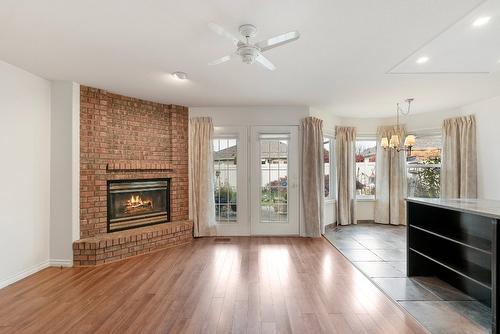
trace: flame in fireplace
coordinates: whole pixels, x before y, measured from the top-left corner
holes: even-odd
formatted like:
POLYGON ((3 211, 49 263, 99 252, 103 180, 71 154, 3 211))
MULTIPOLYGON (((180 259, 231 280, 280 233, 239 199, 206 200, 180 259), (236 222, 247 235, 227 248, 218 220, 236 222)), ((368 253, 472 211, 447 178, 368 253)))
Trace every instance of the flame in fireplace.
POLYGON ((133 194, 129 200, 127 200, 127 207, 126 211, 133 211, 137 209, 153 209, 153 203, 151 199, 147 199, 143 200, 139 195, 134 196, 133 194))

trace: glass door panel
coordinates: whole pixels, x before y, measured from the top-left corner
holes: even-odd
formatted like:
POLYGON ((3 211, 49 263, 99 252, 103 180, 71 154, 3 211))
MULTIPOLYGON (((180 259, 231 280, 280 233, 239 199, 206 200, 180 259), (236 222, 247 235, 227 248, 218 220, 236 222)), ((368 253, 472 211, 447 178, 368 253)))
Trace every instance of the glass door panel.
POLYGON ((261 179, 261 206, 260 210, 261 218, 261 222, 275 222, 288 223, 288 207, 287 203, 288 193, 288 148, 289 143, 288 136, 278 138, 274 135, 270 137, 267 135, 261 135, 260 141, 261 179))
POLYGON ((250 179, 251 187, 251 219, 252 223, 251 233, 257 235, 294 235, 299 233, 298 222, 298 154, 297 127, 291 126, 263 127, 252 127, 251 142, 251 160, 252 170, 250 179))
POLYGON ((246 127, 215 127, 213 143, 214 179, 214 191, 216 222, 217 235, 225 236, 250 235, 250 223, 248 205, 248 150, 248 131, 246 127))
POLYGON ((214 167, 215 203, 216 221, 219 223, 231 223, 237 221, 237 171, 238 167, 237 162, 237 155, 238 149, 237 138, 230 138, 216 138, 213 140, 214 152, 214 167))

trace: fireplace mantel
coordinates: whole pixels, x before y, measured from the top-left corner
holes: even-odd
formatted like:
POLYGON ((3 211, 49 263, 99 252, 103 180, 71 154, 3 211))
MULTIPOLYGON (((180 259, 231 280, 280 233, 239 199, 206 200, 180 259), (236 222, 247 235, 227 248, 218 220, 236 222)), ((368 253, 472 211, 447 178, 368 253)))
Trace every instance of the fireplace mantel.
POLYGON ((109 171, 168 171, 172 172, 174 171, 171 164, 169 163, 157 161, 145 161, 129 160, 131 161, 108 162, 106 168, 109 171))

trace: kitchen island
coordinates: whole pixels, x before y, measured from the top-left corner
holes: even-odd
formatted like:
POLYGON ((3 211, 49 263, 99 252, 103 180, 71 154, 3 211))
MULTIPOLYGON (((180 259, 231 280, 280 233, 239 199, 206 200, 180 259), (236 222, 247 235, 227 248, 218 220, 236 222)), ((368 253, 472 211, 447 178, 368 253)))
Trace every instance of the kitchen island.
POLYGON ((497 292, 497 239, 498 231, 497 226, 500 219, 500 201, 469 199, 439 199, 407 198, 407 276, 436 276, 466 293, 486 305, 491 307, 492 313, 492 332, 496 334, 497 292))

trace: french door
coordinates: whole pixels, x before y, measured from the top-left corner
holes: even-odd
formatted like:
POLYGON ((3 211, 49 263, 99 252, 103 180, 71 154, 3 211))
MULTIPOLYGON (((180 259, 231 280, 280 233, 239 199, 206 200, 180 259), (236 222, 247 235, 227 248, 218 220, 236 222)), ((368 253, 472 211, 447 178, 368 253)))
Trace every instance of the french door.
POLYGON ((298 151, 297 127, 291 126, 267 127, 216 127, 214 139, 214 167, 215 197, 217 228, 218 235, 295 235, 299 233, 298 151))
POLYGON ((294 235, 299 234, 298 158, 298 128, 293 126, 267 127, 253 127, 251 133, 251 192, 251 232, 255 235, 294 235))
POLYGON ((214 133, 214 139, 213 143, 214 153, 214 182, 215 190, 214 195, 215 201, 216 221, 217 235, 226 235, 230 236, 241 235, 250 235, 248 200, 248 129, 245 127, 216 127, 214 133))

